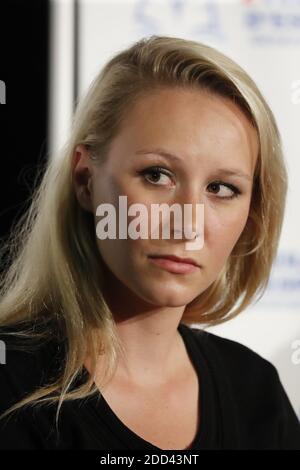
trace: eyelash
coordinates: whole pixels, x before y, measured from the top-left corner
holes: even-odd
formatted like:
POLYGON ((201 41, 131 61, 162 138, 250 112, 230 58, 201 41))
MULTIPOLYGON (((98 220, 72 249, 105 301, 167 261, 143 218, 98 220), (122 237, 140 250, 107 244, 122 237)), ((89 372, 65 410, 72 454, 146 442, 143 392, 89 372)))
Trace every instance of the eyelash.
MULTIPOLYGON (((232 199, 239 196, 241 192, 237 187, 231 184, 223 182, 224 181, 217 180, 210 184, 218 185, 222 185, 225 186, 233 191, 233 193, 231 196, 221 197, 217 197, 220 199, 224 199, 229 200, 227 199, 232 199)), ((170 177, 172 176, 172 174, 164 169, 164 168, 157 166, 152 166, 154 167, 150 167, 138 172, 140 175, 144 176, 148 174, 155 173, 160 173, 170 177)), ((150 184, 155 185, 155 183, 152 183, 147 180, 150 184)))

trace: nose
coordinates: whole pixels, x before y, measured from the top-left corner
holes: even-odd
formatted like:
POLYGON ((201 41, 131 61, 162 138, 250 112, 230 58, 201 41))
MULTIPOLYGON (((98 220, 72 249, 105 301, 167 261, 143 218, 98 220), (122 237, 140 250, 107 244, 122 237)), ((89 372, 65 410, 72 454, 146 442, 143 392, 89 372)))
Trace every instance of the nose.
POLYGON ((203 238, 204 230, 204 202, 199 188, 199 184, 196 185, 190 185, 181 190, 173 202, 178 204, 181 208, 182 219, 182 223, 176 226, 175 219, 172 227, 172 232, 175 239, 179 238, 192 241, 198 238, 203 238))

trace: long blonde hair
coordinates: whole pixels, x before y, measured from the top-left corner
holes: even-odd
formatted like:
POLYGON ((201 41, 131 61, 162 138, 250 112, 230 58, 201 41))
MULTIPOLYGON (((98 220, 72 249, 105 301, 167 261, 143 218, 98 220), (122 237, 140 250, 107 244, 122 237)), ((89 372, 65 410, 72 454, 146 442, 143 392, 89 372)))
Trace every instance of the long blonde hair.
POLYGON ((2 262, 8 264, 1 279, 0 325, 4 327, 17 323, 20 327, 19 336, 46 341, 57 335, 65 341, 66 351, 63 367, 55 381, 41 387, 11 407, 2 416, 27 404, 58 403, 56 419, 63 401, 86 397, 98 390, 93 380, 97 357, 105 353, 103 375, 100 379, 100 388, 113 376, 119 355, 124 353, 116 331, 113 316, 102 295, 103 271, 96 241, 93 215, 81 208, 77 201, 72 181, 72 159, 76 145, 83 144, 90 149, 93 156, 102 161, 108 153, 110 143, 117 133, 129 107, 144 94, 166 87, 182 87, 206 90, 229 99, 241 108, 257 131, 259 138, 259 153, 254 175, 252 199, 247 224, 221 272, 213 283, 186 307, 182 320, 188 324, 198 323, 213 325, 227 321, 239 314, 253 301, 259 299, 266 288, 278 246, 284 214, 287 186, 287 173, 283 157, 281 139, 272 111, 254 82, 243 69, 228 57, 215 49, 199 42, 172 37, 152 36, 140 40, 111 58, 93 81, 86 95, 77 106, 69 139, 56 157, 49 159, 40 182, 34 190, 29 208, 19 220, 2 248, 2 262), (81 372, 87 353, 91 358, 91 374, 85 382, 78 387, 72 387, 81 372), (27 321, 43 328, 27 327, 27 321))

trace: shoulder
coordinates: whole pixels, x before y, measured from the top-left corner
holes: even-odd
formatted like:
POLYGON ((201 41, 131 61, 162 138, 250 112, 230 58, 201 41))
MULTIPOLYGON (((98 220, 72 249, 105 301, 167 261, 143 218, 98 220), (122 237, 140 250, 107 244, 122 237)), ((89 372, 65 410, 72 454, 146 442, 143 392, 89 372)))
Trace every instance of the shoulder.
POLYGON ((264 358, 258 353, 253 350, 249 347, 237 341, 222 337, 215 334, 196 327, 189 327, 198 345, 206 355, 208 355, 211 363, 217 367, 219 366, 225 368, 228 372, 232 371, 232 374, 236 374, 240 377, 250 376, 255 375, 258 380, 259 376, 273 380, 277 379, 278 375, 276 367, 268 360, 264 358))
POLYGON ((59 355, 61 351, 61 345, 52 337, 51 332, 45 332, 40 324, 30 321, 26 321, 5 326, 0 326, 0 380, 2 385, 0 390, 1 402, 1 410, 4 402, 10 398, 20 399, 37 387, 40 386, 53 375, 58 364, 59 355))
POLYGON ((285 394, 277 369, 272 363, 250 348, 245 345, 233 340, 216 335, 216 334, 195 328, 190 329, 209 369, 212 377, 221 389, 221 393, 226 393, 235 399, 236 404, 243 406, 247 403, 248 409, 253 405, 256 409, 261 406, 272 406, 277 406, 285 394))
POLYGON ((0 449, 42 449, 49 444, 45 437, 52 419, 51 410, 45 407, 43 409, 24 406, 5 416, 1 416, 23 399, 42 386, 55 379, 59 368, 61 353, 60 343, 53 339, 50 331, 46 331, 46 335, 39 335, 42 333, 41 324, 26 321, 21 323, 0 327, 0 449))
POLYGON ((214 378, 219 387, 219 397, 225 408, 230 401, 238 417, 234 418, 232 411, 231 419, 238 422, 239 435, 241 440, 258 448, 262 446, 286 449, 300 449, 300 422, 294 410, 275 366, 269 361, 248 347, 238 342, 197 328, 189 327, 191 332, 204 356, 214 378), (249 438, 249 431, 252 427, 257 430, 249 438))

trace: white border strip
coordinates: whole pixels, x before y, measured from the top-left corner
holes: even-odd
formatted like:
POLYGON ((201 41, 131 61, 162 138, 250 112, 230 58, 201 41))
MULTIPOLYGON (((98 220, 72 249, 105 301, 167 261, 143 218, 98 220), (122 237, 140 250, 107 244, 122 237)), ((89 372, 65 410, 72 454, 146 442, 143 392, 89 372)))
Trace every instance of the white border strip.
POLYGON ((48 96, 49 110, 48 131, 49 153, 50 157, 55 157, 58 151, 65 142, 69 132, 71 123, 73 107, 73 85, 74 79, 73 75, 74 57, 73 31, 74 27, 73 21, 74 15, 74 0, 50 0, 50 32, 49 71, 49 83, 48 96))

